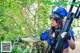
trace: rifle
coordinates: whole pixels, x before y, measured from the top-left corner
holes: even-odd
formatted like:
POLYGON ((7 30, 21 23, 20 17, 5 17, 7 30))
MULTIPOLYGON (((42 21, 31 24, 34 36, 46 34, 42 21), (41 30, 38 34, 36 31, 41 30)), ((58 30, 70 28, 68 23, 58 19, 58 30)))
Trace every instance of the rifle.
MULTIPOLYGON (((68 32, 70 27, 72 23, 74 18, 79 18, 80 14, 80 4, 78 7, 76 11, 76 13, 71 12, 73 8, 73 4, 72 6, 71 4, 70 9, 67 16, 65 23, 59 35, 58 34, 58 38, 55 48, 55 53, 63 53, 63 49, 66 42, 64 41, 63 40, 61 36, 61 33, 66 32, 68 32)), ((74 2, 75 2, 75 0, 71 1, 74 2)))

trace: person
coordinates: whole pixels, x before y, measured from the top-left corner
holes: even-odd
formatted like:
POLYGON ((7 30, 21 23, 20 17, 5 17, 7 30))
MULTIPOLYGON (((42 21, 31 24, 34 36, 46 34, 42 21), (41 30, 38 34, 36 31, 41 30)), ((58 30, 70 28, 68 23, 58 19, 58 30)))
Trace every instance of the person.
MULTIPOLYGON (((60 6, 56 6, 58 7, 52 8, 52 12, 50 16, 50 23, 51 25, 50 29, 48 29, 40 35, 40 41, 47 41, 47 42, 50 46, 53 51, 55 50, 55 47, 58 35, 62 28, 64 24, 64 19, 67 15, 68 14, 66 10, 64 10, 66 9, 60 6), (56 34, 56 32, 57 32, 57 33, 56 34)), ((70 30, 67 32, 63 32, 61 35, 62 39, 66 41, 65 45, 64 46, 63 53, 69 53, 69 46, 73 51, 75 49, 76 45, 75 46, 74 35, 72 29, 68 29, 70 30), (67 38, 66 36, 67 34, 67 38)), ((32 42, 33 43, 38 42, 38 40, 32 40, 29 38, 20 38, 18 42, 23 40, 28 42, 32 42)))

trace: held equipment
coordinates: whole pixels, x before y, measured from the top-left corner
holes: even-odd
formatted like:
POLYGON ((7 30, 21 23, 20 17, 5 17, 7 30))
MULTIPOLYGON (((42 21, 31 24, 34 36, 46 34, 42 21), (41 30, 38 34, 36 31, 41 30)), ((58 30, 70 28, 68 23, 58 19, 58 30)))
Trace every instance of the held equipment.
MULTIPOLYGON (((68 32, 74 18, 79 18, 80 14, 80 4, 78 7, 76 11, 76 13, 71 12, 73 8, 73 5, 71 5, 70 9, 67 16, 65 23, 59 35, 58 36, 58 37, 55 49, 55 53, 63 53, 63 49, 66 42, 66 41, 63 40, 61 36, 61 33, 66 32, 68 32)), ((72 1, 75 2, 75 0, 72 1)), ((67 35, 66 34, 66 36, 67 36, 67 35)))

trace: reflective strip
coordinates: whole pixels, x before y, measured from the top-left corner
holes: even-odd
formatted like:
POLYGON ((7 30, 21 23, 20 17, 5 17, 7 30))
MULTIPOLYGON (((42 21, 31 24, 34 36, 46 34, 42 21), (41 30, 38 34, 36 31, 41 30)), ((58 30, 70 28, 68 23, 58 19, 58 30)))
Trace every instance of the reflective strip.
POLYGON ((55 7, 53 11, 53 12, 58 10, 59 7, 55 7))

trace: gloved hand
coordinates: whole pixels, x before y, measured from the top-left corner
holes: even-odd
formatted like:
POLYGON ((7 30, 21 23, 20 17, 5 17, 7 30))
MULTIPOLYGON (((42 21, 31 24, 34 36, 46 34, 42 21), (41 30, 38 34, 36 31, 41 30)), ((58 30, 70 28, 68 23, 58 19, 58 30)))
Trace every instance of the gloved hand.
POLYGON ((71 38, 70 34, 71 33, 67 32, 63 39, 65 41, 72 39, 71 38))
POLYGON ((22 40, 23 39, 19 38, 14 42, 17 43, 22 42, 22 40))

